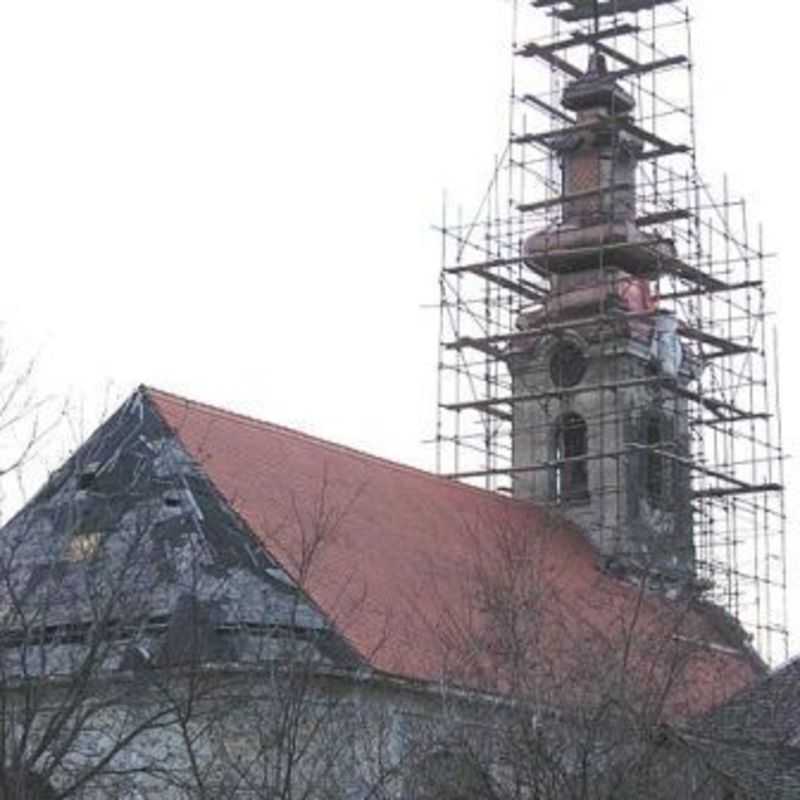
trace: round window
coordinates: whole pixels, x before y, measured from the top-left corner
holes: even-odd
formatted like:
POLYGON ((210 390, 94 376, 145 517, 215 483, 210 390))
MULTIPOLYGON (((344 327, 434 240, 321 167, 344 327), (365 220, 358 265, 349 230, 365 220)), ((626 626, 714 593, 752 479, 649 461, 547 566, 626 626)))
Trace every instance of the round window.
POLYGON ((582 349, 573 342, 566 341, 559 344, 552 353, 550 361, 550 373, 553 384, 558 387, 572 387, 579 383, 584 377, 587 367, 587 359, 582 349))

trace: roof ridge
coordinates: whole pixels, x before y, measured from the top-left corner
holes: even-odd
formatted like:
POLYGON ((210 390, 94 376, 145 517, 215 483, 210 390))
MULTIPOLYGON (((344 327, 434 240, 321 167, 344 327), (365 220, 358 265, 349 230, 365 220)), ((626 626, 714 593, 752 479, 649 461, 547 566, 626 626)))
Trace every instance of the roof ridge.
POLYGON ((208 403, 142 384, 138 389, 143 393, 162 397, 204 410, 212 414, 227 418, 238 423, 267 428, 281 434, 305 440, 356 458, 380 463, 390 468, 412 473, 433 481, 442 482, 449 487, 459 490, 470 491, 510 505, 522 504, 531 506, 539 510, 543 508, 537 504, 502 495, 492 491, 453 480, 424 469, 396 461, 310 434, 294 428, 265 420, 208 403))

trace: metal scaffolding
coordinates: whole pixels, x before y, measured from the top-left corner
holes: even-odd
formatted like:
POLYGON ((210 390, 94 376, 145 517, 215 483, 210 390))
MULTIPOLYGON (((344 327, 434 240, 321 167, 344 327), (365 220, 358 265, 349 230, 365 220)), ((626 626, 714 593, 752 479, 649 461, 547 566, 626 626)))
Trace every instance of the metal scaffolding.
MULTIPOLYGON (((580 459, 603 462, 603 483, 590 486, 593 497, 620 493, 632 461, 642 449, 674 464, 686 475, 687 492, 673 501, 686 504, 691 520, 694 571, 707 596, 738 618, 754 638, 754 646, 770 664, 788 656, 783 464, 773 336, 765 294, 766 253, 760 228, 752 229, 744 200, 732 197, 726 182, 719 196, 700 178, 696 161, 690 14, 687 0, 535 0, 514 5, 511 133, 480 207, 472 217, 453 220, 445 208, 441 225, 443 259, 440 280, 439 410, 436 435, 438 472, 498 492, 520 494, 517 482, 529 474, 552 473, 556 488, 571 458, 565 450, 542 448, 530 464, 513 454, 520 427, 552 424, 518 412, 526 404, 546 404, 589 392, 605 398, 584 422, 590 428, 619 429, 618 446, 590 448, 580 459), (550 341, 587 331, 607 342, 637 339, 649 348, 657 316, 674 317, 685 362, 694 364, 691 378, 679 382, 657 370, 636 375, 622 366, 599 383, 543 382, 523 391, 513 375, 515 359, 545 337, 550 341), (606 274, 638 270, 654 300, 635 307, 601 298, 591 313, 573 318, 554 310, 554 275, 565 270, 564 263, 606 274), (570 188, 562 175, 565 141, 600 131, 618 141, 636 141, 635 180, 626 182, 612 163, 608 182, 570 188), (573 209, 613 207, 635 192, 634 240, 617 237, 589 245, 554 234, 573 209), (633 386, 671 413, 688 415, 686 448, 680 450, 622 432, 632 411, 619 398, 633 386), (564 106, 564 90, 586 75, 587 62, 603 58, 603 80, 615 83, 636 106, 589 118, 564 106), (526 243, 540 236, 535 253, 526 243)), ((583 524, 612 527, 622 522, 604 514, 583 524)), ((565 496, 557 488, 549 492, 549 501, 563 506, 565 496)))

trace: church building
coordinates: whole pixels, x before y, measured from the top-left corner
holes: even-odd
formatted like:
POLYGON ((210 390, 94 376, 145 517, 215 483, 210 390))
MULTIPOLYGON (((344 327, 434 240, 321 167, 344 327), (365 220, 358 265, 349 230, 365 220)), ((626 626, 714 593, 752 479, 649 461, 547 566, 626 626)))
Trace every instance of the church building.
MULTIPOLYGON (((748 629, 717 593, 720 510, 743 520, 749 497, 770 496, 781 488, 771 476, 751 480, 698 454, 705 425, 728 436, 739 424, 765 424, 764 414, 743 409, 727 363, 755 349, 690 316, 716 295, 743 290, 730 265, 721 273, 710 258, 690 257, 677 224, 695 232, 692 209, 676 207, 654 162, 689 152, 655 132, 654 85, 639 78, 687 61, 659 56, 639 61, 616 39, 639 34, 656 12, 676 10, 676 0, 533 0, 557 22, 548 40, 517 44, 517 56, 543 58, 557 79, 544 95, 515 98, 549 115, 547 131, 512 135, 513 147, 544 149, 549 160, 548 197, 520 203, 504 247, 481 264, 453 264, 443 273, 485 280, 509 319, 508 327, 456 334, 450 352, 478 351, 489 394, 441 405, 458 414, 478 413, 487 465, 437 475, 148 386, 141 386, 106 420, 0 532, 0 581, 4 587, 0 636, 0 800, 80 798, 197 798, 539 800, 702 797, 723 800, 794 797, 800 773, 800 719, 795 665, 771 674, 748 629)), ((519 161, 530 173, 546 170, 533 157, 519 161)), ((469 435, 465 424, 452 439, 460 447, 469 435)))

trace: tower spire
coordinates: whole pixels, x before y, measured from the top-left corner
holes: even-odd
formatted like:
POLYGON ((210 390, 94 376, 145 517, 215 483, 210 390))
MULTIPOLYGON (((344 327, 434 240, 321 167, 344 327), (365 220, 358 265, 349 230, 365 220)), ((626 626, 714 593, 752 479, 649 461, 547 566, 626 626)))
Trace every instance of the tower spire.
POLYGON ((677 338, 677 321, 667 312, 659 312, 650 284, 664 262, 677 260, 672 243, 644 232, 637 224, 636 187, 638 162, 645 146, 632 119, 636 100, 620 85, 602 53, 592 47, 585 72, 566 85, 561 105, 576 118, 551 145, 559 157, 562 175, 561 220, 528 237, 523 246, 527 265, 548 279, 551 291, 541 303, 518 315, 518 329, 531 332, 531 347, 516 354, 509 365, 514 378, 514 397, 535 397, 537 393, 564 392, 546 405, 521 402, 514 407, 513 459, 520 472, 514 476, 514 495, 557 502, 592 537, 601 554, 637 568, 642 566, 678 580, 691 579, 695 568, 690 515, 687 511, 688 476, 679 467, 688 456, 688 405, 680 396, 668 406, 646 387, 657 373, 685 389, 693 378, 693 365, 668 357, 677 338), (622 374, 632 386, 616 388, 615 401, 627 409, 624 424, 605 424, 609 387, 619 383, 622 374), (543 453, 556 467, 550 472, 524 472, 543 453), (620 315, 616 324, 593 322, 608 313, 620 315), (613 494, 598 489, 615 485, 613 494))

